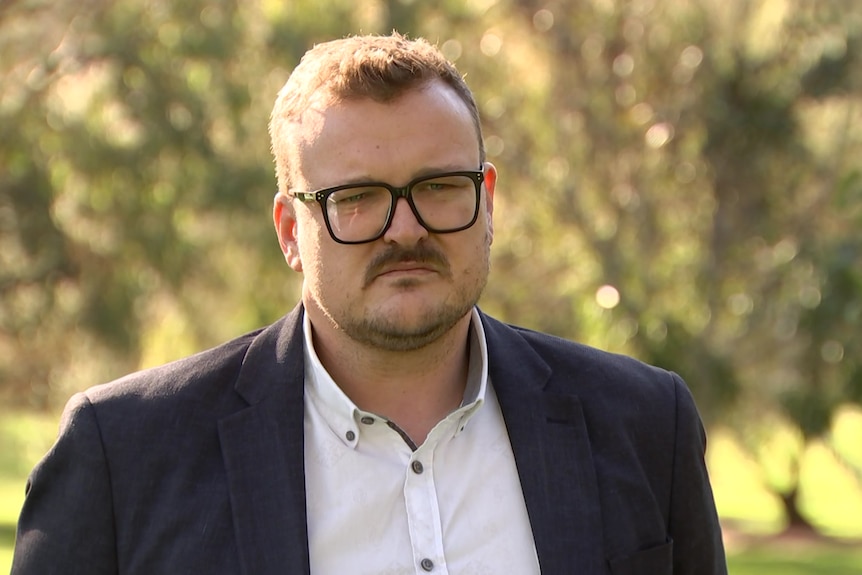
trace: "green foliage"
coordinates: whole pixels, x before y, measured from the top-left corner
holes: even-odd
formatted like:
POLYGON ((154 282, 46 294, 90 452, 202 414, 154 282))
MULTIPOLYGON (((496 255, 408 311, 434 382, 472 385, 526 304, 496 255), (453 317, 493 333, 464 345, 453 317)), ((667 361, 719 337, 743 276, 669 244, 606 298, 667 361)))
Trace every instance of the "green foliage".
POLYGON ((65 399, 70 391, 209 345, 274 319, 295 302, 299 279, 285 268, 269 225, 274 182, 265 124, 275 94, 303 52, 316 42, 353 33, 385 33, 393 29, 434 40, 459 66, 478 96, 490 159, 499 167, 492 280, 481 305, 507 320, 636 356, 680 372, 692 387, 707 422, 726 423, 754 453, 770 420, 792 421, 807 442, 827 435, 842 404, 862 402, 862 288, 862 184, 857 159, 862 156, 862 6, 840 0, 753 3, 742 0, 540 2, 535 0, 451 2, 316 0, 240 2, 233 0, 139 0, 43 3, 20 0, 0 7, 0 387, 7 397, 42 407, 65 399))
POLYGON ((252 94, 269 94, 283 78, 251 77, 244 65, 264 44, 251 32, 245 19, 252 18, 232 2, 107 2, 98 10, 82 10, 72 2, 48 9, 15 4, 4 14, 3 27, 16 31, 44 25, 46 33, 33 39, 4 76, 3 134, 0 161, 10 169, 3 170, 4 248, 2 325, 15 339, 2 342, 5 355, 16 358, 2 375, 13 389, 44 403, 69 365, 82 355, 97 355, 119 372, 136 366, 144 332, 159 321, 163 302, 170 299, 192 325, 201 325, 195 338, 203 345, 217 341, 203 317, 211 311, 197 307, 203 299, 195 287, 247 294, 240 305, 250 317, 271 319, 276 313, 276 283, 242 284, 229 276, 252 277, 252 268, 277 267, 277 252, 261 249, 273 185, 265 130, 266 112, 262 106, 252 107, 252 94))

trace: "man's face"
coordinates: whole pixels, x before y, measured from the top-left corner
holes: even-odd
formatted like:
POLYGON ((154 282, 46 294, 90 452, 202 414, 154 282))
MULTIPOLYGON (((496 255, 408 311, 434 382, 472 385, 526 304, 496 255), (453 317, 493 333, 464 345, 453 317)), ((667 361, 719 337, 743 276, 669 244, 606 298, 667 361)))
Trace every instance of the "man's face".
MULTIPOLYGON (((486 284, 489 268, 489 250, 493 235, 491 220, 496 173, 492 164, 485 164, 485 177, 478 221, 466 230, 448 234, 431 234, 420 225, 405 199, 398 199, 392 224, 382 238, 366 244, 344 245, 335 242, 327 232, 320 205, 278 196, 273 215, 282 249, 291 268, 304 273, 303 301, 315 329, 335 329, 364 344, 391 350, 417 349, 435 340, 471 311, 486 284)), ((346 183, 379 181, 401 187, 417 177, 442 172, 479 169, 480 165, 478 137, 466 105, 443 82, 435 82, 410 91, 391 102, 381 103, 368 99, 319 104, 305 114, 294 139, 294 191, 313 191, 346 183)))

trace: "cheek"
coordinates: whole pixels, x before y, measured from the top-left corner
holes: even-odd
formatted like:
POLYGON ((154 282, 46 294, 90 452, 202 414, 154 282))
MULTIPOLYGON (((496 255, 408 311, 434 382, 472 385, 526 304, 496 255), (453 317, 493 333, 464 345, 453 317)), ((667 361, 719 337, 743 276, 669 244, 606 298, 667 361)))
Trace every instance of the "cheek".
MULTIPOLYGON (((488 226, 477 226, 471 229, 470 240, 446 245, 445 252, 454 271, 459 270, 466 277, 471 277, 486 273, 489 263, 491 242, 493 234, 488 226)), ((456 236, 460 234, 452 234, 456 236)))
POLYGON ((313 215, 306 213, 298 217, 296 223, 296 230, 297 246, 300 253, 306 266, 319 259, 320 253, 325 242, 329 240, 328 233, 323 223, 318 221, 313 215))
POLYGON ((298 236, 298 248, 301 255, 306 280, 315 285, 321 290, 330 291, 337 285, 342 287, 336 288, 343 291, 345 285, 354 277, 361 277, 364 272, 362 250, 357 246, 345 246, 337 243, 332 240, 324 224, 314 221, 305 222, 298 236))

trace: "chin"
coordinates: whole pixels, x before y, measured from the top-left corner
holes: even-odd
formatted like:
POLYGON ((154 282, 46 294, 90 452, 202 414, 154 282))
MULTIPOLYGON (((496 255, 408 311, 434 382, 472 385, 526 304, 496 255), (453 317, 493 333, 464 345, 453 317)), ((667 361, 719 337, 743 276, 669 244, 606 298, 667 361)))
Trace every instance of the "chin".
POLYGON ((351 338, 376 348, 394 351, 408 351, 422 348, 432 343, 447 333, 466 315, 472 310, 473 304, 449 305, 442 303, 431 305, 403 301, 393 306, 391 301, 383 309, 369 310, 362 316, 342 324, 342 328, 351 338))

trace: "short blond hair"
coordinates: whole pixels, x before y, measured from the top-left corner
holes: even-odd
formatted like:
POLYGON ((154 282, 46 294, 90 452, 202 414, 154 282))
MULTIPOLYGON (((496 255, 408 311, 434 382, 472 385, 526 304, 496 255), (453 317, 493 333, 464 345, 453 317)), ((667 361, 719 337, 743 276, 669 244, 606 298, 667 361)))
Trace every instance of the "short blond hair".
POLYGON ((435 80, 440 80, 453 89, 469 110, 476 129, 481 161, 486 159, 478 110, 473 94, 456 68, 437 48, 421 38, 412 40, 394 32, 387 36, 353 36, 316 45, 304 55, 278 94, 270 119, 269 130, 279 188, 282 193, 287 193, 291 183, 291 125, 298 122, 316 97, 326 96, 335 100, 369 98, 379 102, 389 102, 406 92, 435 80))

